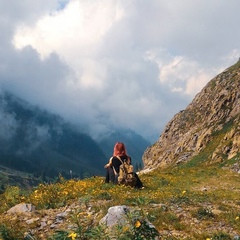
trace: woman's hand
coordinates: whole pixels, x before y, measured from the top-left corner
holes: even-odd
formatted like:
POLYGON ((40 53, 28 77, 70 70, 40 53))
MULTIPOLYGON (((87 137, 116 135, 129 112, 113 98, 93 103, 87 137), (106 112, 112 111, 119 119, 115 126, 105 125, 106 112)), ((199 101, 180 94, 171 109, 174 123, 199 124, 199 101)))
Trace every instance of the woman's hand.
POLYGON ((109 163, 104 166, 105 169, 109 167, 110 166, 109 163))

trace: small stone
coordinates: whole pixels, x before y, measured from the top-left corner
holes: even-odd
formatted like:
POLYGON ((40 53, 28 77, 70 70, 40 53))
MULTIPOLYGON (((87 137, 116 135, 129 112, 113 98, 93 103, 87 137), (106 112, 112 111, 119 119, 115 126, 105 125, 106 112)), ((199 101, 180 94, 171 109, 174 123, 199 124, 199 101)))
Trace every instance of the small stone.
POLYGON ((26 221, 27 224, 31 224, 39 220, 39 218, 33 218, 26 221))

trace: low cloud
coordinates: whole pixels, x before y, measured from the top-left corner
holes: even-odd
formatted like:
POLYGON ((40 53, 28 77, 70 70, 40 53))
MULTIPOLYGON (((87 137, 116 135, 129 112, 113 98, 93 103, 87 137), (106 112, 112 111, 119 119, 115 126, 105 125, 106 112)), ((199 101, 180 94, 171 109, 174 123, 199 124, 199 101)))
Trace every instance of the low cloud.
POLYGON ((1 10, 0 28, 3 36, 3 44, 0 48, 0 83, 2 88, 13 92, 26 100, 59 114, 86 129, 96 136, 119 126, 132 129, 152 141, 156 140, 165 125, 173 116, 178 111, 185 108, 199 91, 217 74, 238 60, 240 51, 239 46, 240 34, 237 30, 240 18, 238 11, 240 4, 238 0, 231 0, 229 4, 222 0, 214 0, 210 2, 206 0, 198 0, 194 1, 186 0, 182 2, 175 0, 170 2, 154 0, 147 1, 99 0, 71 0, 67 1, 47 0, 40 4, 26 0, 22 0, 20 4, 15 1, 0 0, 1 10))
POLYGON ((17 123, 15 118, 12 114, 8 114, 1 110, 0 108, 0 141, 3 140, 8 142, 9 141, 12 139, 16 132, 17 127, 17 123))

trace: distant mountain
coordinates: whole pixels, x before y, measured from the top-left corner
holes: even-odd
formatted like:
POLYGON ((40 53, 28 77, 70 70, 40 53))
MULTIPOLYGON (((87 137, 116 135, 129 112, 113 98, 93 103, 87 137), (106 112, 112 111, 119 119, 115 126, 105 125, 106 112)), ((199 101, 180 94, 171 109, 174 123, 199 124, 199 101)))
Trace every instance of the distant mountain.
POLYGON ((34 174, 36 176, 48 177, 53 178, 58 176, 60 172, 63 176, 68 176, 83 177, 85 174, 89 176, 104 173, 103 167, 107 158, 96 142, 89 136, 79 131, 76 127, 65 121, 59 116, 50 113, 37 107, 35 107, 11 94, 7 92, 0 94, 0 165, 13 169, 34 174))
POLYGON ((125 143, 129 154, 133 160, 133 164, 139 168, 143 166, 142 159, 143 151, 151 144, 149 142, 131 130, 115 130, 111 134, 102 136, 102 138, 95 140, 86 133, 83 133, 79 128, 68 122, 58 115, 51 113, 36 106, 33 106, 29 103, 8 92, 0 92, 0 170, 0 175, 7 171, 10 172, 6 178, 4 174, 0 178, 10 182, 20 178, 19 174, 22 172, 26 176, 25 172, 33 175, 35 179, 29 178, 27 181, 29 185, 37 179, 45 181, 56 178, 60 174, 67 178, 72 177, 82 178, 89 176, 105 174, 104 166, 113 152, 113 146, 117 141, 121 141, 125 143), (18 177, 14 177, 12 173, 17 173, 18 177))
POLYGON ((186 164, 190 161, 194 161, 194 156, 197 161, 205 161, 209 164, 216 162, 233 164, 236 169, 240 167, 239 159, 240 153, 240 64, 240 60, 237 63, 224 71, 211 80, 184 110, 175 115, 171 121, 166 126, 158 141, 151 146, 144 152, 143 159, 146 168, 151 168, 171 166, 178 164, 186 164))

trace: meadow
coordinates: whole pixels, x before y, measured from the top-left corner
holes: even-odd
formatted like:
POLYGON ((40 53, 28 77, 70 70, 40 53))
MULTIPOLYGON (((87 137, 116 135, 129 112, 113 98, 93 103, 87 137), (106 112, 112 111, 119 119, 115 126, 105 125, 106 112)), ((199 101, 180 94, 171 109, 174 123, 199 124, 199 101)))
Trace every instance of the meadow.
MULTIPOLYGON (((48 229, 45 238, 50 240, 59 239, 112 239, 105 227, 98 225, 100 219, 106 214, 109 207, 119 205, 125 205, 137 208, 139 215, 129 216, 130 227, 124 229, 120 226, 116 228, 114 233, 117 239, 154 239, 154 233, 148 233, 147 237, 143 233, 147 231, 145 222, 150 221, 156 228, 159 233, 160 239, 203 239, 207 240, 214 239, 240 239, 240 182, 239 173, 231 170, 227 164, 219 163, 209 164, 205 161, 198 164, 192 164, 197 161, 193 159, 191 163, 162 170, 158 168, 148 173, 139 175, 144 184, 145 188, 140 190, 120 185, 106 184, 103 177, 93 177, 80 180, 76 179, 66 180, 60 176, 57 182, 49 184, 40 184, 35 188, 27 191, 10 185, 0 197, 0 234, 2 240, 11 239, 24 239, 23 234, 38 226, 24 224, 20 216, 13 217, 5 214, 9 208, 21 202, 30 203, 36 206, 38 213, 44 215, 49 210, 62 208, 77 203, 78 207, 69 214, 67 221, 68 225, 71 224, 75 227, 71 231, 63 226, 59 229, 48 229)), ((28 237, 28 239, 43 239, 41 234, 36 232, 28 237)), ((232 160, 232 164, 239 162, 239 155, 232 160)))

